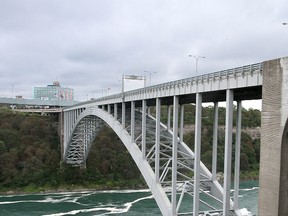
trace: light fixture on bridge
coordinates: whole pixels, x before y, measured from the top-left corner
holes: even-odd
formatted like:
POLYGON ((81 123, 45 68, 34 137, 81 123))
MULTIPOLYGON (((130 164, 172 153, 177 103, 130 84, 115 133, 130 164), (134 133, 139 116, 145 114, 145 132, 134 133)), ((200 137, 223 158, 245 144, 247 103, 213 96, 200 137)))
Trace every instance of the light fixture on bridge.
POLYGON ((198 60, 201 58, 205 58, 205 56, 201 56, 189 55, 189 57, 191 57, 195 58, 195 64, 196 62, 195 69, 195 73, 197 77, 198 75, 198 60))

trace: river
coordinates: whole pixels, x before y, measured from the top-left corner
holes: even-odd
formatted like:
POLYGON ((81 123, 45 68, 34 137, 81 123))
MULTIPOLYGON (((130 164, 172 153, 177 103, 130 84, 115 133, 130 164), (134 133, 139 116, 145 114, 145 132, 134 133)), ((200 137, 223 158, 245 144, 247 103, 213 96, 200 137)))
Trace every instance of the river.
MULTIPOLYGON (((116 190, 112 191, 96 191, 74 192, 55 193, 43 194, 8 195, 0 195, 0 215, 23 216, 36 216, 41 215, 50 216, 79 215, 83 216, 98 215, 110 215, 137 216, 141 215, 157 216, 161 215, 156 203, 151 194, 148 190, 116 190)), ((245 181, 240 184, 239 202, 240 208, 246 208, 254 214, 257 214, 258 198, 258 181, 245 181)))

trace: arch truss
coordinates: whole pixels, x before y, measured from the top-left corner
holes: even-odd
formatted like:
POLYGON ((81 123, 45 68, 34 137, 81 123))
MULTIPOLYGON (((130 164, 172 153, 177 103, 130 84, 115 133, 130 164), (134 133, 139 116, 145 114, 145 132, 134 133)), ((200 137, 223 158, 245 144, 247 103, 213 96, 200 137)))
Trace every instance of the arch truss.
MULTIPOLYGON (((110 104, 106 106, 93 106, 71 110, 64 111, 64 145, 63 158, 69 165, 85 167, 86 160, 92 143, 103 124, 110 126, 120 138, 131 155, 142 174, 153 195, 163 215, 242 215, 238 209, 238 189, 236 188, 234 199, 235 203, 231 201, 230 194, 231 164, 227 161, 231 160, 232 146, 231 148, 232 138, 233 94, 233 90, 227 90, 226 132, 225 149, 225 177, 223 189, 216 178, 217 162, 217 138, 218 106, 215 102, 214 129, 213 158, 213 167, 211 173, 200 160, 201 138, 201 125, 202 95, 197 92, 196 99, 195 148, 193 152, 183 141, 183 126, 184 106, 179 104, 179 96, 173 96, 173 107, 168 105, 168 121, 166 126, 160 122, 161 110, 161 99, 156 97, 156 114, 153 118, 150 114, 145 99, 140 106, 135 107, 136 102, 123 102, 119 104, 110 104), (170 126, 171 107, 173 110, 173 127, 170 126)), ((238 119, 241 119, 241 101, 238 104, 238 119)), ((240 155, 238 150, 236 150, 235 159, 239 162, 240 155)), ((240 142, 239 131, 237 141, 240 142)), ((239 163, 235 168, 239 171, 239 163)), ((237 126, 241 128, 241 120, 239 125, 237 126)), ((239 176, 239 172, 234 174, 239 176)), ((236 184, 239 184, 236 179, 236 184)))

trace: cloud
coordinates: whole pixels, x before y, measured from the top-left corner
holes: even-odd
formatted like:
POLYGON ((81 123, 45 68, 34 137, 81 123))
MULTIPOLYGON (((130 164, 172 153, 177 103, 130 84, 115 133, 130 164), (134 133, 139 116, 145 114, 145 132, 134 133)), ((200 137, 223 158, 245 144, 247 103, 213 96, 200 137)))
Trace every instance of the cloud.
POLYGON ((199 60, 199 73, 208 73, 228 68, 240 66, 287 55, 288 28, 280 24, 288 21, 287 14, 288 4, 285 0, 265 1, 257 0, 253 1, 243 0, 230 1, 226 0, 214 1, 205 0, 201 1, 191 0, 176 1, 170 0, 142 0, 138 1, 126 0, 121 1, 113 0, 102 1, 98 0, 46 0, 42 1, 32 0, 2 0, 0 4, 0 45, 1 49, 0 58, 0 96, 9 96, 13 84, 15 93, 31 98, 33 94, 33 87, 50 84, 57 78, 63 86, 74 88, 76 98, 88 98, 96 95, 101 96, 103 89, 112 88, 114 93, 121 88, 121 74, 145 75, 144 71, 157 71, 152 76, 152 84, 184 78, 195 74, 195 59, 187 57, 189 54, 205 56, 207 58, 199 60))

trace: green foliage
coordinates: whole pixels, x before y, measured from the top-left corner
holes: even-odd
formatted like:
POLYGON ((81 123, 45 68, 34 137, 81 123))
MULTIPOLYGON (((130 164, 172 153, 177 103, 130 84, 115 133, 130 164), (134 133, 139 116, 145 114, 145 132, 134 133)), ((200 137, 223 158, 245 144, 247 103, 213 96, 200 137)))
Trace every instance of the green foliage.
POLYGON ((7 152, 7 148, 5 144, 1 139, 0 141, 0 155, 1 155, 6 152, 7 152))
MULTIPOLYGON (((260 154, 260 139, 253 140, 248 134, 241 132, 241 146, 240 167, 241 171, 250 172, 257 172, 259 168, 260 154)), ((203 107, 202 112, 202 123, 201 146, 201 159, 202 161, 210 171, 212 167, 212 156, 213 134, 213 121, 214 107, 209 106, 207 107, 203 107)), ((217 158, 217 172, 224 172, 225 134, 225 108, 219 107, 218 135, 217 158)), ((242 128, 252 128, 261 126, 261 111, 252 109, 247 110, 242 107, 242 128)), ((184 135, 184 141, 194 152, 194 130, 184 135)), ((195 105, 185 105, 185 116, 191 116, 195 115, 195 105)), ((232 161, 234 164, 235 140, 235 134, 233 134, 233 156, 232 161)), ((234 107, 234 125, 236 125, 236 107, 234 107)))
MULTIPOLYGON (((60 164, 60 139, 57 132, 58 128, 58 118, 54 117, 23 114, 0 107, 0 190, 20 190, 28 192, 34 192, 47 189, 64 188, 69 189, 84 188, 107 189, 129 187, 138 187, 146 184, 127 150, 112 129, 103 127, 92 145, 88 156, 86 169, 80 169, 77 167, 71 167, 65 164, 60 164)), ((247 177, 252 172, 251 176, 257 175, 259 165, 260 153, 260 139, 252 140, 249 135, 242 133, 241 156, 241 170, 247 177)), ((202 144, 201 148, 202 156, 202 160, 210 171, 212 166, 212 149, 213 117, 214 107, 204 107, 202 115, 202 144)), ((225 108, 219 107, 218 154, 217 153, 218 172, 223 172, 224 166, 224 142, 225 108)), ((242 125, 247 128, 252 127, 259 127, 261 123, 260 116, 260 111, 249 109, 250 110, 243 109, 242 125)), ((184 124, 194 125, 195 121, 195 105, 184 105, 185 114, 184 119, 184 124)), ((194 131, 184 134, 184 142, 194 151, 194 131)), ((167 106, 162 106, 161 119, 163 123, 167 123, 167 106)), ((233 152, 234 150, 235 136, 233 136, 233 152)), ((152 115, 155 110, 151 109, 152 115)))
POLYGON ((87 162, 87 169, 81 169, 62 164, 60 169, 60 139, 57 132, 58 126, 58 118, 54 117, 34 115, 29 115, 12 111, 8 109, 0 108, 0 190, 20 190, 28 192, 35 192, 52 188, 58 188, 75 189, 79 187, 111 188, 116 187, 133 187, 139 184, 144 184, 139 172, 131 157, 124 146, 111 129, 104 127, 99 133, 91 148, 87 162))

